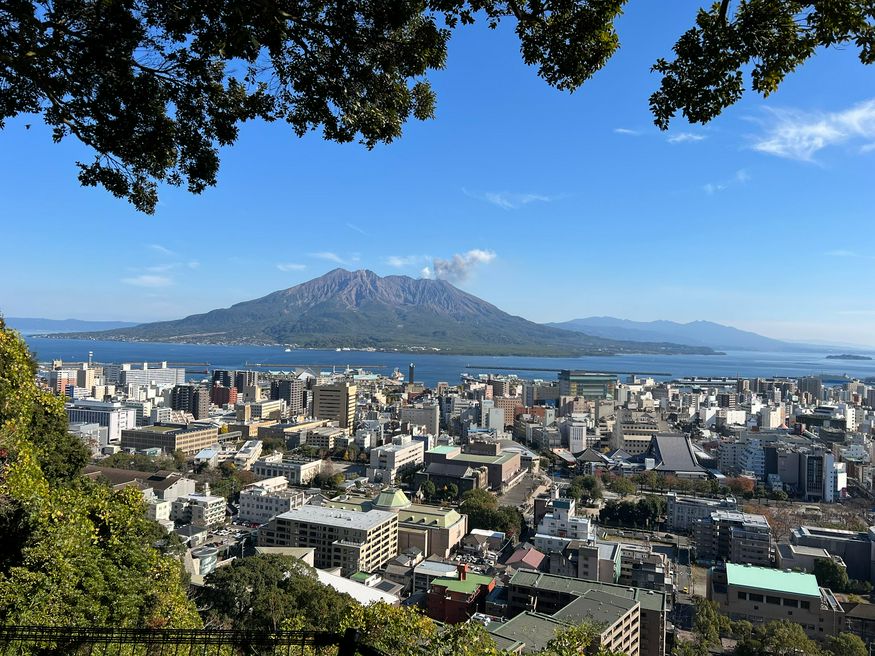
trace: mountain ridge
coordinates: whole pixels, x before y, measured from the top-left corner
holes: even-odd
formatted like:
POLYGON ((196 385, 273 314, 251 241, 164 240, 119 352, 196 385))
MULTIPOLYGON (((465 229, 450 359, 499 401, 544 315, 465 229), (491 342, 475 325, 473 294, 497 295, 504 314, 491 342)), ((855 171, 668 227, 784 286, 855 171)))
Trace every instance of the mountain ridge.
POLYGON ((569 330, 573 330, 596 336, 611 334, 612 338, 633 341, 672 341, 697 346, 707 346, 717 349, 771 351, 797 350, 810 345, 791 343, 710 321, 698 320, 685 323, 665 320, 646 321, 636 321, 606 316, 593 316, 561 322, 546 323, 549 326, 569 330))
POLYGON ((455 287, 447 281, 396 275, 381 277, 369 270, 348 271, 338 268, 312 280, 250 300, 176 320, 142 324, 134 327, 98 332, 92 331, 61 336, 132 341, 225 343, 230 344, 292 344, 306 348, 374 348, 382 350, 433 350, 450 353, 509 355, 551 355, 564 356, 624 353, 715 353, 711 348, 671 343, 625 342, 546 326, 504 312, 495 306, 455 287))

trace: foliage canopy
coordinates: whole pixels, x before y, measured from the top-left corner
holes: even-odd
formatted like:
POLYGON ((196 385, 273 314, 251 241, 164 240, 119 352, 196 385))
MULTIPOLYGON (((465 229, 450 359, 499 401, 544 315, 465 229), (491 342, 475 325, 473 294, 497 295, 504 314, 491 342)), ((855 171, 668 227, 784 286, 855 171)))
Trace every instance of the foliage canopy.
MULTIPOLYGON (((52 130, 56 142, 72 136, 94 153, 91 161, 77 162, 80 182, 128 199, 140 211, 154 213, 159 183, 185 187, 195 194, 216 183, 220 147, 235 143, 241 122, 249 120, 285 121, 299 137, 315 129, 334 142, 358 141, 369 148, 398 139, 407 120, 433 118, 436 99, 425 75, 444 66, 451 31, 481 19, 491 27, 510 21, 519 40, 522 59, 555 89, 574 91, 595 74, 620 46, 614 23, 628 0, 265 0, 167 1, 125 0, 121 2, 0 0, 0 123, 22 114, 40 114, 52 130)), ((821 46, 853 44, 864 64, 873 61, 873 10, 870 2, 812 2, 756 0, 734 3, 724 0, 698 12, 694 25, 674 45, 674 60, 659 59, 652 68, 663 77, 650 102, 656 124, 664 130, 678 112, 691 122, 706 122, 740 99, 745 89, 743 70, 751 67, 751 88, 765 96, 821 46)))

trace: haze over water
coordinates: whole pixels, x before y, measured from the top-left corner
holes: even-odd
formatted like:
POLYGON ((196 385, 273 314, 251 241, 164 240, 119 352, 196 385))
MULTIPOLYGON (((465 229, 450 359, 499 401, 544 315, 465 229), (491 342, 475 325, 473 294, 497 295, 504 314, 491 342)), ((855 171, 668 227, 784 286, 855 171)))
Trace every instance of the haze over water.
MULTIPOLYGON (((315 368, 358 366, 389 375, 396 367, 406 374, 409 362, 416 364, 416 379, 431 387, 441 380, 455 385, 462 373, 516 374, 525 378, 555 379, 557 369, 583 369, 651 375, 659 380, 689 376, 734 376, 753 377, 823 375, 830 380, 844 375, 860 378, 875 377, 875 360, 827 360, 825 355, 839 351, 807 352, 764 352, 742 351, 728 352, 724 355, 627 355, 566 358, 503 356, 447 355, 420 353, 317 350, 296 350, 286 352, 280 347, 238 346, 102 341, 24 337, 40 362, 58 359, 70 361, 86 361, 91 350, 95 362, 111 363, 155 361, 209 363, 205 366, 189 366, 191 371, 209 368, 234 369, 256 368, 255 363, 269 364, 273 370, 303 366, 315 368), (484 367, 499 367, 503 369, 488 369, 484 367)), ((204 374, 193 374, 193 378, 201 378, 204 374)))

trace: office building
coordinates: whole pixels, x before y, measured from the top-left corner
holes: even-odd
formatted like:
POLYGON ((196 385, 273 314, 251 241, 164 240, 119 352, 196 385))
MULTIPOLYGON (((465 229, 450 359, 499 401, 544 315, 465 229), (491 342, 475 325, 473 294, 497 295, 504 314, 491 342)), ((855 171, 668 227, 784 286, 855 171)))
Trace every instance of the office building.
POLYGON ((151 366, 156 363, 142 363, 142 365, 128 364, 123 364, 118 372, 119 382, 122 386, 131 385, 151 385, 159 387, 170 387, 185 384, 185 368, 169 368, 166 362, 162 362, 157 366, 151 366))
POLYGON ((308 485, 317 474, 321 473, 324 461, 320 459, 294 458, 283 459, 282 454, 276 453, 255 462, 252 470, 255 476, 263 478, 285 477, 290 485, 308 485))
POLYGON ((347 576, 357 571, 372 572, 377 570, 398 553, 398 518, 395 513, 377 510, 358 512, 326 507, 305 505, 277 516, 259 531, 259 546, 285 546, 315 548, 314 561, 317 568, 340 568, 343 575, 347 576))
POLYGON ((428 403, 402 407, 400 413, 400 422, 425 426, 426 430, 429 434, 437 436, 440 431, 440 409, 438 403, 428 403))
POLYGON ((847 567, 847 572, 850 579, 875 582, 875 527, 871 527, 865 532, 861 532, 838 529, 809 526, 803 526, 790 530, 790 543, 794 545, 820 548, 826 550, 830 555, 840 557, 847 567))
POLYGON ((599 400, 616 398, 617 379, 615 375, 575 370, 562 370, 559 374, 559 397, 574 397, 586 400, 599 400))
POLYGON ((321 385, 314 388, 313 405, 313 416, 318 419, 326 419, 338 422, 341 428, 348 429, 354 427, 357 389, 356 385, 347 383, 338 383, 327 385, 321 385))
POLYGON ((117 402, 107 402, 84 399, 78 399, 65 407, 69 423, 94 423, 107 428, 107 444, 118 444, 121 440, 123 431, 134 428, 137 424, 136 417, 137 413, 134 408, 127 407, 117 402))
POLYGON ((233 386, 237 388, 238 392, 250 388, 258 386, 258 371, 234 371, 234 381, 233 386))
POLYGON ((158 425, 126 430, 122 430, 120 446, 124 449, 132 449, 138 451, 157 448, 170 455, 178 450, 189 456, 193 456, 201 450, 218 442, 218 427, 202 424, 191 424, 189 425, 158 425))
POLYGON ((737 502, 732 496, 720 499, 681 495, 670 491, 665 497, 667 502, 667 528, 672 531, 686 533, 691 532, 696 522, 709 516, 716 510, 737 510, 737 502))
POLYGON ((393 443, 372 449, 370 453, 370 465, 367 469, 367 475, 370 482, 392 483, 401 475, 416 468, 423 463, 424 451, 424 444, 420 441, 415 441, 409 436, 402 436, 394 439, 393 443))
POLYGON ((304 410, 304 384, 301 380, 294 378, 271 381, 270 396, 271 400, 281 400, 285 402, 288 415, 292 417, 297 417, 303 414, 304 410))
POLYGON ((576 515, 576 502, 570 498, 557 498, 552 501, 552 512, 545 513, 538 524, 537 531, 533 539, 533 543, 536 549, 546 554, 552 551, 563 551, 572 540, 580 540, 586 542, 595 542, 595 528, 590 518, 576 515))
POLYGON ((837 635, 844 630, 844 610, 830 590, 819 587, 816 577, 811 574, 731 563, 710 569, 707 591, 707 598, 717 603, 722 613, 727 615, 733 620, 745 620, 755 624, 781 620, 787 620, 802 627, 810 638, 821 641, 837 635))
POLYGON ((707 517, 699 520, 694 524, 693 531, 697 559, 718 560, 769 567, 774 562, 774 544, 770 525, 764 516, 736 511, 716 510, 707 517))

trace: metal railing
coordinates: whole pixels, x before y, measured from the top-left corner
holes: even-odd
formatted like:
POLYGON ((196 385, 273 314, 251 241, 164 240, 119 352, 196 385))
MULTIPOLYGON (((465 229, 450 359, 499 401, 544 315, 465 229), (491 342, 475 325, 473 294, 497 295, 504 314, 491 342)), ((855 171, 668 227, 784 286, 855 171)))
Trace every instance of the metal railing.
POLYGON ((350 628, 344 633, 309 631, 278 631, 274 632, 200 629, 133 629, 74 627, 0 626, 0 656, 255 656, 308 656, 312 655, 361 656, 385 656, 379 651, 362 643, 360 632, 350 628))

